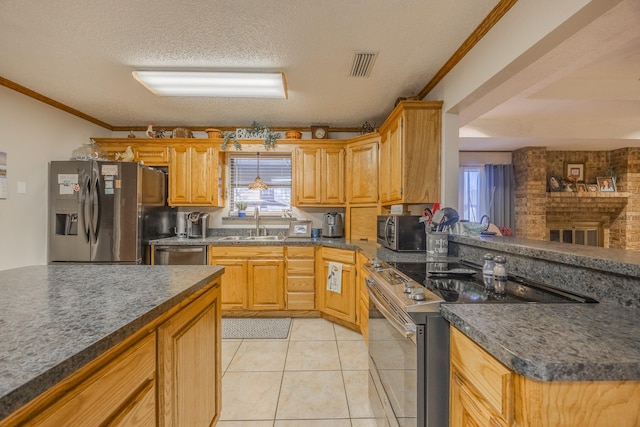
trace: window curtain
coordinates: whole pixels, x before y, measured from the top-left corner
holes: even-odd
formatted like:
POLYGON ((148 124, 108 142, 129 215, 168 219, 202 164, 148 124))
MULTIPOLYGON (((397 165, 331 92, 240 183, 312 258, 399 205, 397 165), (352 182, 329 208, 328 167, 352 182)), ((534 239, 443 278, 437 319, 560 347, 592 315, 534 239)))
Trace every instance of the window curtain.
POLYGON ((484 166, 484 174, 480 177, 484 181, 481 185, 481 191, 482 197, 480 203, 481 206, 487 208, 482 210, 487 213, 492 223, 499 227, 509 227, 512 232, 515 230, 515 178, 513 165, 509 164, 502 164, 496 165, 488 164, 484 166))

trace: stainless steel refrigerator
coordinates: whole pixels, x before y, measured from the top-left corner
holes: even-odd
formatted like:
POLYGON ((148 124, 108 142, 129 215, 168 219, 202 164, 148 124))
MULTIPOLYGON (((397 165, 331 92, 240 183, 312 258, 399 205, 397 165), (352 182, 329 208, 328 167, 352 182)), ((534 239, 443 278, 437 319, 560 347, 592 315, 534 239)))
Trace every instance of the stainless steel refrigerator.
POLYGON ((145 218, 156 217, 155 212, 167 212, 165 173, 131 162, 88 161, 52 161, 49 166, 49 262, 82 262, 139 264, 143 262, 144 251, 143 244, 155 236, 145 235, 145 230, 157 228, 144 225, 145 218))

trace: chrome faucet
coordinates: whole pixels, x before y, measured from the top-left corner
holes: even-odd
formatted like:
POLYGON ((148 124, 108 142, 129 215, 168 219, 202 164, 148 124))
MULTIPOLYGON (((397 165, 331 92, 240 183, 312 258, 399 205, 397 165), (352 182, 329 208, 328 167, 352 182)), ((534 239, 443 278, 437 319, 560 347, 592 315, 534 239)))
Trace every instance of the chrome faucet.
POLYGON ((256 205, 254 211, 254 215, 256 226, 256 236, 260 236, 260 210, 259 206, 256 205))

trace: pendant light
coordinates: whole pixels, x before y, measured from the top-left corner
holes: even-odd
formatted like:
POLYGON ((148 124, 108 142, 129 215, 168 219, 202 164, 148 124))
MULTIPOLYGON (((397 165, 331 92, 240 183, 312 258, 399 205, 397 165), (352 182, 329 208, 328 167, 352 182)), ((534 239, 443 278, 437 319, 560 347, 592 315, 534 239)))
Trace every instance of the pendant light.
POLYGON ((254 181, 255 182, 250 183, 248 187, 251 190, 258 190, 262 191, 267 189, 268 188, 267 184, 263 182, 259 175, 259 164, 260 152, 256 153, 257 157, 257 175, 254 181))

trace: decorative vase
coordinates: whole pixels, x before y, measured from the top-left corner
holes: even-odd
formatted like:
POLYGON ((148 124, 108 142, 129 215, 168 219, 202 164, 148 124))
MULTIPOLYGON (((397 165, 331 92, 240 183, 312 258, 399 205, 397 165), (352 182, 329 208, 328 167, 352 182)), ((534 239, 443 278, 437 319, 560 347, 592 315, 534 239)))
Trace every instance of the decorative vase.
POLYGON ((209 128, 208 128, 204 130, 206 131, 208 135, 208 138, 223 138, 222 133, 219 129, 209 128))

